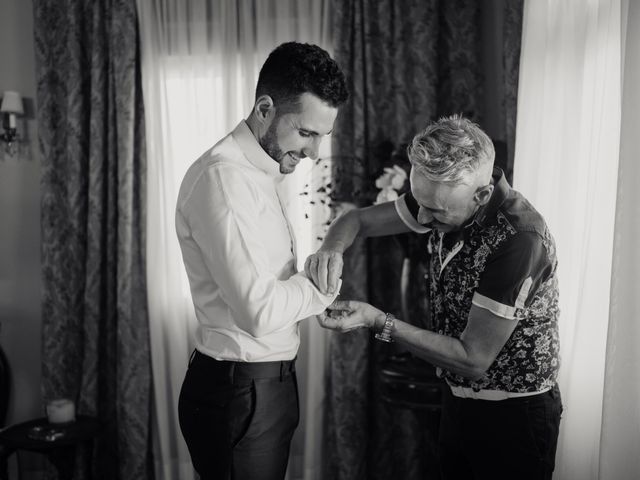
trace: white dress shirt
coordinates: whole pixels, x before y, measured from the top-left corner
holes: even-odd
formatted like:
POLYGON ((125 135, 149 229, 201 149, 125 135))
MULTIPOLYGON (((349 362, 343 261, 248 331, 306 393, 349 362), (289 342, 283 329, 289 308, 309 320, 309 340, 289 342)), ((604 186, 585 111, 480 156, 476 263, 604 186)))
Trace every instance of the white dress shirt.
POLYGON ((234 130, 192 164, 182 182, 178 198, 176 214, 176 228, 189 281, 198 324, 196 350, 217 359, 251 362, 290 360, 296 356, 299 345, 298 322, 323 311, 336 297, 322 295, 304 274, 296 272, 294 246, 291 229, 278 193, 279 185, 284 177, 279 171, 279 165, 259 145, 246 123, 242 121, 234 130))

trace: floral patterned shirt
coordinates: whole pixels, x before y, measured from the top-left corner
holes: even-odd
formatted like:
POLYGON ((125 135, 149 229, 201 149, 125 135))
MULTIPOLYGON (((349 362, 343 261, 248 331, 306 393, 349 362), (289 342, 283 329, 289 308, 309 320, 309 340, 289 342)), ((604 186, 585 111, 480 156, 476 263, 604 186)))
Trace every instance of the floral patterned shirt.
POLYGON ((419 206, 410 192, 396 200, 396 209, 405 223, 417 233, 427 233, 427 246, 429 253, 428 278, 430 314, 439 334, 459 338, 465 329, 472 304, 489 310, 496 315, 518 322, 512 334, 484 376, 474 381, 448 371, 439 369, 439 373, 451 385, 512 392, 533 392, 548 389, 555 384, 559 368, 558 305, 557 265, 555 244, 543 218, 521 194, 511 188, 500 169, 494 169, 494 191, 489 203, 479 210, 471 221, 461 231, 442 234, 434 230, 428 230, 417 222, 419 206))

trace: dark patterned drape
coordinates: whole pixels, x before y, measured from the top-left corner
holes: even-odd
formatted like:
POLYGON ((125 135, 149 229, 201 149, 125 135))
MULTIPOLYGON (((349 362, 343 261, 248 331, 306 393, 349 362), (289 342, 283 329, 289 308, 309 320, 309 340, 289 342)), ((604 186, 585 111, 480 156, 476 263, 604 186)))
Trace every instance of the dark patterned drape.
POLYGON ((518 85, 523 13, 523 0, 517 1, 507 1, 504 5, 504 21, 503 25, 504 39, 504 100, 506 147, 506 164, 505 172, 508 180, 512 184, 513 167, 514 163, 518 85))
POLYGON ((97 416, 103 423, 102 432, 96 440, 91 461, 79 456, 75 478, 124 479, 138 480, 151 478, 149 433, 150 417, 150 360, 145 278, 144 238, 145 220, 145 182, 144 120, 140 76, 140 59, 135 0, 105 0, 97 2, 78 0, 34 0, 34 32, 36 41, 38 122, 42 162, 41 201, 43 304, 43 394, 45 399, 64 397, 75 399, 78 413, 97 416))
MULTIPOLYGON (((404 145, 431 120, 454 113, 462 113, 482 125, 488 113, 503 119, 499 134, 506 145, 507 154, 496 161, 506 170, 510 170, 509 149, 513 144, 522 7, 522 0, 490 3, 503 20, 502 30, 503 55, 501 85, 488 87, 499 89, 502 100, 493 106, 497 112, 486 112, 483 54, 483 17, 489 4, 475 0, 341 0, 332 3, 335 58, 345 71, 352 96, 348 104, 341 109, 334 132, 334 199, 363 205, 370 204, 374 197, 374 181, 385 166, 403 162, 404 145)), ((431 418, 414 410, 391 407, 380 400, 381 387, 378 377, 380 363, 397 350, 374 340, 368 331, 359 330, 348 334, 333 334, 331 343, 326 432, 326 478, 338 480, 439 478, 433 455, 433 439, 428 434, 433 427, 431 418)), ((422 238, 416 234, 357 241, 346 254, 341 298, 367 300, 382 309, 401 316, 400 279, 403 257, 410 256, 412 264, 409 294, 409 322, 428 327, 424 309, 423 249, 422 238)))

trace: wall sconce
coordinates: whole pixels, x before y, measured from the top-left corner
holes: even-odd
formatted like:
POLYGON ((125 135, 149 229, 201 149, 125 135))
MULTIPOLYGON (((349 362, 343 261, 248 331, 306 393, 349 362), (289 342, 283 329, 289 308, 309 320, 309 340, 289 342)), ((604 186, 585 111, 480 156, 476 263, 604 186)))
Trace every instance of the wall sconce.
POLYGON ((3 132, 0 136, 0 140, 4 145, 5 152, 11 156, 16 155, 18 148, 18 144, 20 137, 17 131, 17 122, 16 116, 24 114, 23 104, 21 96, 18 92, 12 91, 5 91, 3 95, 2 103, 0 107, 0 112, 3 117, 2 125, 3 132))

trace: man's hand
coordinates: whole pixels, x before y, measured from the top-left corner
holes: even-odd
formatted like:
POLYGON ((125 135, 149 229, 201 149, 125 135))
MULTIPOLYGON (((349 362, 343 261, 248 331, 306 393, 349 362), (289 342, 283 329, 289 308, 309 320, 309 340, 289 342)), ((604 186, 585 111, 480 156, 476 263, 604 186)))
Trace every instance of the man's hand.
POLYGON ((339 331, 344 333, 362 327, 373 327, 377 318, 386 316, 383 312, 365 302, 353 301, 343 301, 335 300, 322 314, 318 315, 318 321, 322 327, 339 331))
POLYGON ((342 252, 327 250, 321 250, 309 256, 306 261, 304 266, 306 274, 323 294, 334 294, 338 287, 338 282, 342 274, 343 264, 342 252))

